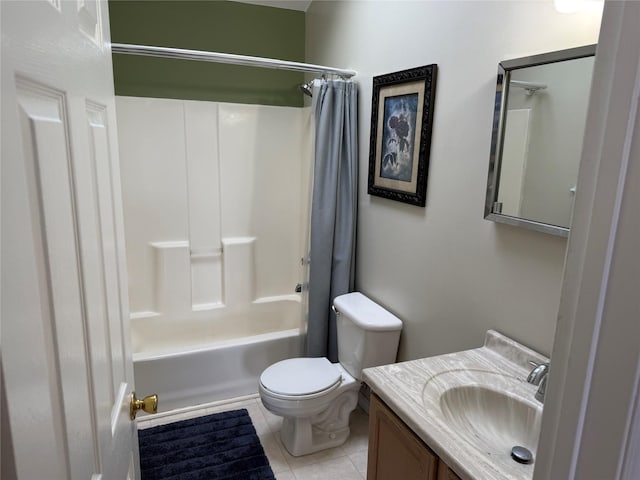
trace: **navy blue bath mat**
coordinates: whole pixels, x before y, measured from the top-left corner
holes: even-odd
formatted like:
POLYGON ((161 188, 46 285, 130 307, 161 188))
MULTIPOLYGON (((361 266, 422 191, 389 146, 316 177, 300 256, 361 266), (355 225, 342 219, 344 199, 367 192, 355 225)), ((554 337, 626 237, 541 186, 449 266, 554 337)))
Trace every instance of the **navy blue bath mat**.
POLYGON ((246 409, 242 409, 205 416, 138 431, 139 437, 141 472, 141 480, 276 480, 246 409))

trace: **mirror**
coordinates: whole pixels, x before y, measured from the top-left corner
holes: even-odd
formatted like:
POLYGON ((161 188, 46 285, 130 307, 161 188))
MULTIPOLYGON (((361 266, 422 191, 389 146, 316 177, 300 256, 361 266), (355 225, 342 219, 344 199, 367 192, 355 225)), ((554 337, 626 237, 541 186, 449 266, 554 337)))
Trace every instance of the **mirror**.
POLYGON ((486 219, 566 237, 568 236, 584 133, 595 51, 595 44, 571 49, 504 61, 499 64, 498 70, 485 215, 486 219))

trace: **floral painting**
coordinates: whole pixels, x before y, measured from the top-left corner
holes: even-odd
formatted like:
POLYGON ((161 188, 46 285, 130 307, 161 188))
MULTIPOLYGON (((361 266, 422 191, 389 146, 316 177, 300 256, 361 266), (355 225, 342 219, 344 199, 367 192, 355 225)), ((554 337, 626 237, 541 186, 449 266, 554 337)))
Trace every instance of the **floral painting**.
POLYGON ((410 181, 413 167, 412 163, 414 144, 412 136, 415 131, 418 93, 386 98, 384 104, 384 125, 382 145, 383 149, 380 176, 387 178, 405 181, 410 181))
POLYGON ((423 207, 426 203, 426 189, 434 106, 437 66, 434 64, 385 75, 373 77, 373 90, 368 194, 374 195, 423 207))

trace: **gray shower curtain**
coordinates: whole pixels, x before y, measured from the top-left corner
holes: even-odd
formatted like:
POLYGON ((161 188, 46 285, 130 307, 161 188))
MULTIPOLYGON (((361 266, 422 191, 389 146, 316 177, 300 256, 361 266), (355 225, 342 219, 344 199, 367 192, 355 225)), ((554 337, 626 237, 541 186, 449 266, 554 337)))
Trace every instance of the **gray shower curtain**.
POLYGON ((313 105, 315 117, 315 152, 314 179, 311 214, 309 291, 309 310, 306 343, 306 354, 312 357, 326 356, 331 362, 337 362, 336 318, 330 307, 335 296, 354 291, 357 206, 358 156, 357 151, 357 87, 354 82, 339 80, 323 80, 314 82, 313 105))

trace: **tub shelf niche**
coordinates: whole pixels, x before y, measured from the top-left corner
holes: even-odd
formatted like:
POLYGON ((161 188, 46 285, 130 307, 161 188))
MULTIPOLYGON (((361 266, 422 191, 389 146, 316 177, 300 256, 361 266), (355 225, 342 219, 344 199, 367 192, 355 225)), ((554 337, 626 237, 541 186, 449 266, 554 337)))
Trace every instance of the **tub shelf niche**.
POLYGON ((224 305, 222 301, 222 293, 223 289, 222 280, 223 252, 222 247, 207 249, 191 249, 190 253, 191 273, 191 302, 193 311, 199 311, 219 308, 224 305))
POLYGON ((231 308, 242 306, 250 305, 255 298, 255 260, 254 255, 255 243, 256 237, 229 237, 222 240, 224 255, 223 281, 224 289, 224 304, 231 308))
POLYGON ((292 302, 300 304, 301 295, 294 293, 279 294, 256 297, 255 249, 256 237, 231 237, 222 239, 222 247, 192 250, 188 241, 151 242, 155 263, 155 308, 151 310, 132 312, 130 318, 134 320, 145 318, 162 318, 181 323, 188 319, 200 320, 208 318, 217 319, 221 310, 226 310, 225 314, 241 314, 266 308, 278 310, 277 304, 292 302), (271 304, 271 307, 259 306, 263 304, 271 304))
POLYGON ((150 244, 154 252, 156 272, 155 277, 155 288, 156 310, 167 316, 183 316, 191 312, 191 269, 189 241, 174 241, 172 242, 154 242, 150 244))
POLYGON ((224 306, 235 308, 250 305, 255 299, 255 261, 254 257, 255 237, 231 237, 222 239, 222 247, 192 250, 188 241, 158 242, 149 243, 154 252, 156 269, 155 286, 156 310, 165 315, 181 317, 188 316, 190 312, 214 309, 224 306))

